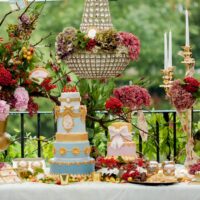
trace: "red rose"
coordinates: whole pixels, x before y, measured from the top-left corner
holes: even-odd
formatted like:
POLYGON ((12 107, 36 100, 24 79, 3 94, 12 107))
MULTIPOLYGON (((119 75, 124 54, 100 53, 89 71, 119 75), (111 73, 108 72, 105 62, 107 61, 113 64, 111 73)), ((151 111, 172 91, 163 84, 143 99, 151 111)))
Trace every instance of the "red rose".
POLYGON ((112 112, 116 114, 120 114, 122 111, 123 104, 122 103, 120 100, 114 97, 109 97, 111 98, 107 100, 105 105, 106 109, 107 110, 112 112))
POLYGON ((96 43, 97 42, 93 39, 90 39, 86 46, 86 50, 89 51, 90 51, 95 47, 96 43))
POLYGON ((14 80, 12 79, 12 75, 9 70, 5 69, 4 67, 0 67, 0 85, 4 86, 8 86, 16 84, 16 80, 14 80))
POLYGON ((184 87, 185 90, 191 93, 193 93, 197 92, 198 88, 199 90, 200 82, 199 81, 192 77, 186 77, 184 80, 185 83, 183 87, 184 87))

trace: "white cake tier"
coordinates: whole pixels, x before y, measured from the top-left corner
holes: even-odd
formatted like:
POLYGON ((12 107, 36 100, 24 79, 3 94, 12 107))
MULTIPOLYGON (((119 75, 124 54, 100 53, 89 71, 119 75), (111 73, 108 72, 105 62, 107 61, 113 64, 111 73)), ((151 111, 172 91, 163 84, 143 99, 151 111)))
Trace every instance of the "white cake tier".
POLYGON ((59 100, 61 103, 61 107, 67 107, 71 106, 75 108, 76 109, 78 109, 80 107, 80 103, 81 99, 80 94, 79 92, 64 92, 66 93, 61 93, 61 98, 60 96, 59 100))

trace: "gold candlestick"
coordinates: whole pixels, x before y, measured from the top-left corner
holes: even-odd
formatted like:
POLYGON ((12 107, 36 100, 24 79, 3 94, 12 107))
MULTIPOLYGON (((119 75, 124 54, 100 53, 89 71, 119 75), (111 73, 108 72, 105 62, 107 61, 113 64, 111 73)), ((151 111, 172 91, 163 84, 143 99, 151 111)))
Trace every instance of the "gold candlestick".
MULTIPOLYGON (((193 108, 186 110, 186 122, 188 123, 186 127, 187 127, 185 131, 187 135, 186 153, 186 155, 185 166, 188 167, 193 164, 196 163, 199 158, 194 151, 194 141, 192 132, 193 108)), ((181 62, 186 65, 186 70, 185 77, 190 76, 192 78, 195 72, 194 68, 195 64, 195 60, 196 59, 192 58, 192 48, 189 46, 184 46, 183 49, 183 54, 184 60, 181 62)))
POLYGON ((161 70, 161 72, 163 75, 163 85, 161 85, 159 86, 164 88, 167 95, 168 96, 169 89, 171 86, 173 82, 174 67, 172 66, 170 67, 166 68, 168 69, 161 70))

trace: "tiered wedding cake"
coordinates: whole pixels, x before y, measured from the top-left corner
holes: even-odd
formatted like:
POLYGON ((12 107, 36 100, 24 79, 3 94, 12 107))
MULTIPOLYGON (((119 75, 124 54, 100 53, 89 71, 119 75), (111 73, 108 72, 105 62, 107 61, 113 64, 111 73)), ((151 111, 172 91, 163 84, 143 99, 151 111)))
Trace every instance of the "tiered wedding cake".
POLYGON ((110 136, 110 140, 111 140, 108 144, 107 153, 107 157, 116 157, 120 156, 124 158, 126 160, 134 160, 136 157, 136 145, 132 140, 132 126, 130 123, 122 122, 116 122, 111 125, 108 128, 110 136))
POLYGON ((85 122, 86 118, 87 110, 86 106, 80 105, 81 98, 79 92, 66 92, 61 94, 59 101, 61 102, 61 106, 57 106, 55 109, 55 115, 57 122, 57 126, 56 141, 54 144, 54 158, 50 160, 51 167, 50 168, 50 172, 53 174, 88 174, 94 171, 94 159, 90 158, 90 147, 88 139, 88 134, 86 131, 85 122))

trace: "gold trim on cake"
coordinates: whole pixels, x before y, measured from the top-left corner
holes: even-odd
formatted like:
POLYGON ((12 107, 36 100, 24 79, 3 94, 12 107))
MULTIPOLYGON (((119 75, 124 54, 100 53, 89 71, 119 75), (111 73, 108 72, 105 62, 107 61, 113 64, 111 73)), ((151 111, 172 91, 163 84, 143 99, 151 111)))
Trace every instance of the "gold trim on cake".
POLYGON ((62 146, 59 150, 60 155, 64 155, 67 154, 67 149, 63 147, 62 146))
POLYGON ((129 133, 130 132, 132 132, 132 127, 131 123, 123 122, 115 122, 110 125, 111 126, 112 126, 116 128, 117 129, 121 128, 123 126, 128 126, 129 133))
POLYGON ((51 164, 64 165, 68 166, 75 165, 91 164, 95 163, 95 161, 93 160, 88 161, 76 162, 65 162, 51 161, 50 159, 49 163, 51 164))
POLYGON ((81 134, 82 133, 78 134, 65 134, 57 133, 56 136, 56 141, 61 142, 68 142, 87 141, 88 139, 88 135, 87 133, 81 134))
POLYGON ((77 118, 80 117, 83 122, 85 122, 86 114, 87 116, 87 111, 86 106, 82 106, 81 104, 80 109, 81 110, 77 113, 78 112, 74 112, 74 108, 72 107, 64 107, 64 111, 62 112, 60 112, 60 107, 58 106, 55 107, 55 118, 57 121, 58 117, 63 117, 67 115, 68 115, 73 118, 77 118))
POLYGON ((72 150, 72 153, 75 155, 79 155, 81 153, 80 148, 76 147, 75 146, 72 150))
POLYGON ((80 96, 79 98, 66 98, 68 97, 64 98, 60 97, 58 100, 61 102, 71 103, 72 102, 80 102, 81 100, 80 96))
POLYGON ((85 147, 84 149, 84 153, 87 155, 89 155, 91 151, 91 147, 85 147))

